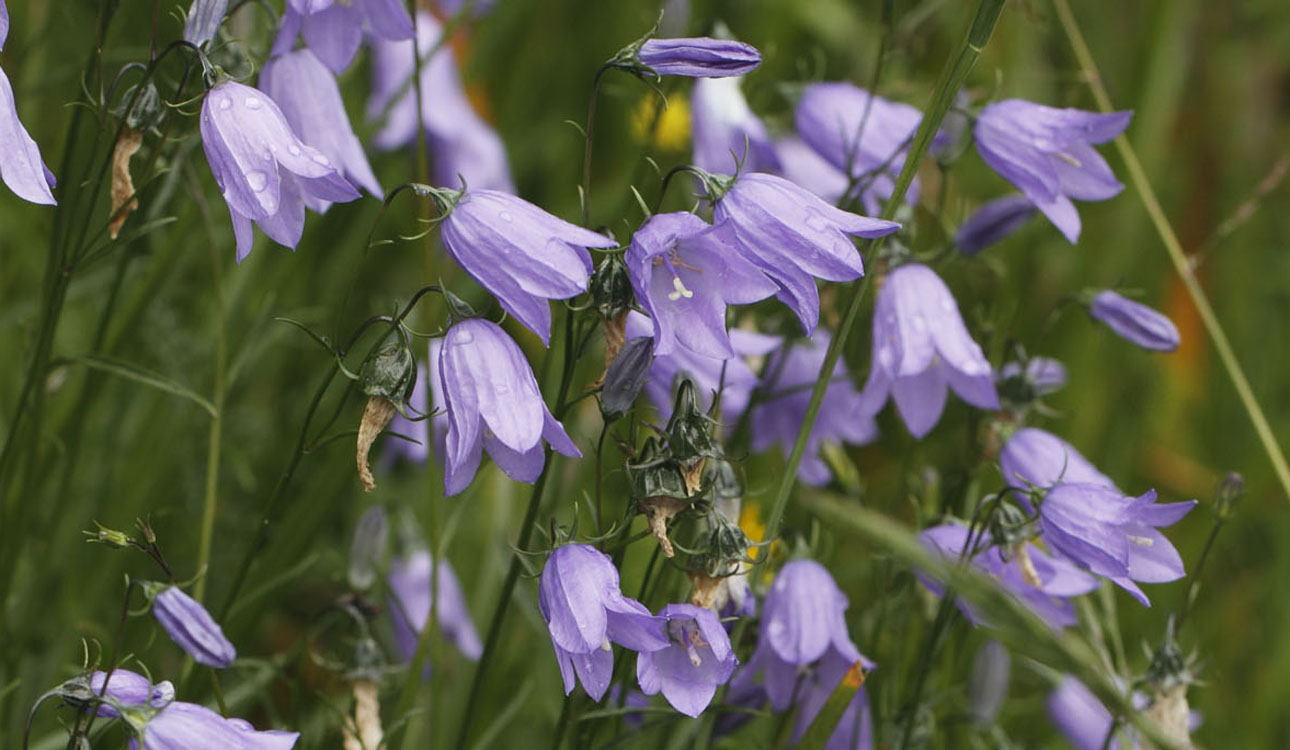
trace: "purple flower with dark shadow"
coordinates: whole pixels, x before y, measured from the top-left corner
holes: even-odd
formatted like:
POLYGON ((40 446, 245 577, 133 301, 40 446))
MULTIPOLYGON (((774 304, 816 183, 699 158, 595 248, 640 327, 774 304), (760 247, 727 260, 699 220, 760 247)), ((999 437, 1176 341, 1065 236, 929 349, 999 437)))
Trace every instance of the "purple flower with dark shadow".
POLYGON ((835 167, 797 136, 787 136, 776 141, 776 151, 780 164, 779 173, 788 180, 808 190, 830 204, 836 204, 848 188, 849 181, 845 173, 835 167))
POLYGON ((973 256, 992 245, 997 243, 1018 230, 1032 218, 1036 211, 1034 204, 1025 196, 1012 195, 990 201, 979 208, 961 225, 955 237, 955 243, 962 255, 973 256))
POLYGON ((742 171, 759 172, 779 172, 780 163, 773 144, 763 123, 750 109, 740 87, 740 77, 723 78, 701 78, 694 83, 690 101, 693 142, 693 163, 702 169, 712 173, 733 174, 737 169, 736 159, 742 162, 742 171))
POLYGON ((981 112, 974 129, 977 150, 988 165, 1020 190, 1073 243, 1077 242, 1081 228, 1080 218, 1072 200, 1106 200, 1118 194, 1123 188, 1104 159, 1092 146, 1113 139, 1125 130, 1133 116, 1130 111, 1101 114, 1074 109, 1058 109, 1018 99, 1011 99, 990 104, 981 112))
MULTIPOLYGON (((831 336, 827 330, 820 329, 807 341, 795 343, 774 353, 767 362, 764 371, 766 380, 761 385, 763 396, 753 407, 751 418, 753 452, 762 452, 779 442, 786 457, 790 454, 808 407, 812 388, 824 363, 831 336)), ((821 444, 826 441, 855 444, 870 443, 878 437, 876 422, 861 409, 861 396, 856 390, 843 362, 838 360, 798 469, 798 478, 805 483, 818 486, 827 483, 831 475, 827 465, 820 455, 821 444)))
POLYGON ((898 223, 860 216, 837 209, 807 190, 781 177, 762 173, 746 173, 737 177, 727 192, 714 203, 714 222, 729 222, 734 227, 738 251, 755 264, 780 287, 776 296, 794 311, 807 334, 815 330, 819 315, 819 298, 815 278, 831 281, 849 281, 864 275, 861 256, 848 236, 874 238, 892 233, 900 227, 898 223))
POLYGON ((1065 367, 1059 360, 1043 357, 1032 357, 1027 360, 1023 369, 1022 363, 1017 361, 1006 362, 999 370, 996 376, 996 383, 1000 385, 1007 381, 1021 381, 1036 396, 1043 396, 1056 392, 1065 386, 1067 381, 1067 372, 1065 367))
MULTIPOLYGON (((50 190, 57 184, 53 174, 44 163, 37 145, 19 119, 12 85, 4 71, 0 69, 0 179, 19 197, 29 202, 48 205, 57 204, 50 190)), ((9 30, 9 20, 7 6, 0 0, 0 50, 4 46, 9 30)))
POLYGON ((592 700, 599 701, 608 687, 613 667, 612 642, 637 652, 652 652, 669 647, 670 643, 665 631, 666 619, 652 615, 640 603, 621 594, 618 572, 608 557, 594 548, 584 544, 568 544, 553 550, 542 571, 539 588, 539 609, 547 624, 560 669, 566 695, 573 690, 576 677, 592 700))
POLYGON ((230 666, 236 657, 236 651, 233 645, 224 635, 221 628, 203 606, 176 586, 166 585, 153 596, 153 613, 172 640, 182 648, 198 663, 212 667, 223 668, 230 666))
MULTIPOLYGON (((405 661, 410 661, 415 653, 419 637, 428 620, 431 608, 431 579, 434 572, 434 566, 430 553, 423 549, 418 549, 391 562, 387 578, 390 591, 389 605, 396 646, 405 661)), ((458 579, 449 561, 441 557, 438 566, 436 588, 437 605, 436 609, 437 625, 443 635, 471 660, 477 660, 482 653, 482 644, 476 631, 458 579)))
POLYGON ((406 4, 399 0, 288 0, 278 35, 274 43, 272 54, 279 55, 291 50, 298 34, 302 35, 307 45, 330 70, 339 74, 349 66, 361 45, 365 26, 374 37, 390 40, 411 39, 414 33, 412 20, 408 13, 406 4))
MULTIPOLYGON (((362 187, 374 196, 383 197, 383 191, 369 164, 362 147, 350 124, 335 78, 309 49, 302 49, 269 59, 260 76, 260 88, 278 105, 291 128, 302 140, 324 154, 350 183, 362 187)), ((306 196, 306 205, 322 214, 330 204, 306 196)))
POLYGON ((211 41, 217 32, 227 10, 228 0, 194 0, 185 20, 184 35, 184 40, 196 46, 202 46, 211 41))
POLYGON ((174 700, 175 692, 173 684, 169 681, 163 681, 154 685, 147 677, 129 670, 118 668, 112 671, 110 679, 107 679, 107 691, 103 690, 106 673, 102 671, 96 671, 91 674, 89 682, 90 689, 95 696, 103 692, 105 702, 98 707, 97 714, 105 717, 114 718, 120 715, 119 711, 113 706, 112 701, 123 707, 141 706, 146 703, 154 708, 160 708, 174 700))
POLYGON ((216 182, 229 208, 233 223, 239 263, 250 253, 253 240, 251 224, 255 223, 276 242, 294 249, 303 232, 305 202, 345 202, 358 198, 359 194, 340 174, 326 155, 301 141, 291 129, 278 105, 262 91, 231 81, 225 81, 212 88, 203 101, 200 124, 203 147, 216 182))
POLYGON ((1108 746, 1103 744, 1112 724, 1112 715, 1097 698, 1082 682, 1071 676, 1065 676, 1049 698, 1047 704, 1050 717, 1060 733, 1078 750, 1101 750, 1105 747, 1116 750, 1121 747, 1118 739, 1113 739, 1108 746))
POLYGON ((923 438, 938 422, 946 402, 947 386, 968 403, 982 409, 999 409, 999 403, 993 380, 993 370, 980 349, 968 333, 951 292, 933 270, 921 264, 905 264, 891 271, 879 289, 874 315, 871 368, 862 396, 861 410, 870 415, 877 414, 890 395, 910 432, 917 438, 923 438))
POLYGON ((465 192, 441 223, 441 235, 448 254, 476 281, 497 298, 500 306, 547 344, 550 338, 551 315, 548 300, 570 298, 585 291, 593 268, 591 257, 585 248, 608 248, 617 246, 614 240, 566 222, 515 196, 492 190, 470 190, 465 192))
POLYGON ((708 609, 688 604, 668 604, 660 610, 659 617, 665 619, 669 647, 640 653, 637 658, 637 678, 642 691, 647 695, 662 694, 675 709, 691 717, 697 717, 710 703, 718 686, 727 682, 738 663, 727 634, 716 615, 708 609))
MULTIPOLYGON (((1097 579, 1065 560, 1049 555, 1036 545, 1025 542, 1006 553, 997 546, 991 546, 976 553, 970 560, 976 568, 997 580, 1001 587, 1020 600, 1054 629, 1077 625, 1078 619, 1069 599, 1095 590, 1098 586, 1097 579)), ((961 560, 968 537, 968 528, 953 522, 925 529, 919 536, 925 547, 952 562, 961 560)), ((975 625, 990 625, 990 618, 960 598, 955 605, 975 625)), ((919 580, 936 595, 943 596, 945 588, 938 582, 920 575, 919 580)))
POLYGON ((641 44, 636 52, 637 61, 657 76, 668 75, 702 78, 715 78, 744 75, 759 66, 761 59, 760 52, 753 46, 738 41, 700 37, 694 38, 648 39, 641 44))
POLYGON ((1067 442, 1048 432, 1038 428, 1026 427, 1016 431, 1005 443, 999 457, 1000 469, 1008 486, 1021 487, 1028 485, 1041 488, 1051 487, 1061 482, 1099 485, 1111 489, 1115 489, 1115 483, 1100 471, 1067 442))
POLYGON ((1147 306, 1128 299, 1111 290, 1104 290, 1093 296, 1088 312, 1093 318, 1102 322, 1120 337, 1144 349, 1168 352, 1176 350, 1180 343, 1180 335, 1176 327, 1168 317, 1147 306))
POLYGON ((150 717, 127 715, 126 722, 133 735, 130 744, 131 750, 193 750, 197 748, 236 748, 240 750, 290 750, 297 742, 300 733, 274 730, 257 731, 246 721, 236 718, 226 718, 202 705, 176 701, 170 703, 150 717))
POLYGON ((497 325, 481 318, 461 320, 447 331, 440 356, 440 379, 448 421, 445 443, 445 495, 456 495, 468 486, 478 469, 482 449, 486 448, 496 464, 512 479, 529 483, 536 481, 546 461, 541 441, 546 440, 554 450, 566 456, 581 457, 580 452, 543 402, 535 377, 519 346, 497 325))
POLYGON ((654 324, 654 356, 670 354, 679 346, 698 354, 723 359, 733 358, 734 352, 726 326, 726 305, 751 303, 770 297, 778 287, 751 263, 736 252, 733 228, 727 223, 710 225, 692 213, 679 212, 655 215, 637 230, 625 255, 625 260, 637 299, 654 324))
POLYGON ((416 384, 409 400, 410 408, 420 415, 428 415, 423 419, 413 420, 396 413, 385 430, 410 438, 416 442, 395 438, 388 441, 390 452, 414 463, 423 463, 429 458, 432 439, 435 456, 444 457, 447 420, 442 416, 446 408, 440 383, 439 362, 443 344, 442 339, 432 338, 429 342, 429 357, 427 363, 420 365, 416 384), (431 398, 427 399, 426 388, 430 388, 431 398), (440 416, 428 416, 436 412, 440 416))
POLYGON ((1040 507, 1039 518, 1042 537, 1051 549, 1092 572, 1108 578, 1124 589, 1145 606, 1151 605, 1148 598, 1135 582, 1158 583, 1176 580, 1184 576, 1184 565, 1176 549, 1156 528, 1171 525, 1182 519, 1197 503, 1193 501, 1157 505, 1154 489, 1136 498, 1126 496, 1116 489, 1102 485, 1060 483, 1047 492, 1040 507))

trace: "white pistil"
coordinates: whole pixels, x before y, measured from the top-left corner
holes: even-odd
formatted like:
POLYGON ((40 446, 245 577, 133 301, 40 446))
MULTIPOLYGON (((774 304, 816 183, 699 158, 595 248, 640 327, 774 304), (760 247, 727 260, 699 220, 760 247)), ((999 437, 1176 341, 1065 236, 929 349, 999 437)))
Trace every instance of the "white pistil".
POLYGON ((683 297, 688 299, 693 297, 693 292, 685 287, 679 276, 673 276, 673 284, 675 291, 668 294, 668 300, 675 301, 683 297))

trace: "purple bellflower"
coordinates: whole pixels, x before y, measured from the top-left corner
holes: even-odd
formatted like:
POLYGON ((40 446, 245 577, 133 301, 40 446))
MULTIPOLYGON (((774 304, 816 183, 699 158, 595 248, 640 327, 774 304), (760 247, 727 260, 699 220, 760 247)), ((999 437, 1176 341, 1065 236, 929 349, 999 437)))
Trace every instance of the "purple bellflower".
POLYGON ((918 264, 905 264, 891 271, 879 290, 874 315, 871 368, 862 396, 861 410, 872 416, 879 411, 890 395, 910 432, 917 438, 923 438, 938 422, 946 402, 947 386, 968 403, 982 409, 998 409, 999 403, 993 380, 993 372, 981 349, 969 335, 950 290, 931 268, 918 264))
POLYGON ((105 702, 98 707, 97 714, 104 717, 115 718, 121 715, 112 702, 124 707, 142 706, 146 703, 153 708, 161 708, 175 699, 175 690, 171 681, 163 681, 154 685, 147 677, 129 670, 116 668, 107 681, 107 690, 102 692, 106 675, 103 671, 94 671, 90 677, 90 689, 96 696, 103 692, 105 702))
POLYGON ((545 459, 541 441, 546 440, 554 450, 566 456, 581 457, 580 452, 543 402, 535 377, 519 346, 495 323, 476 318, 464 320, 452 326, 445 336, 439 363, 441 385, 448 418, 445 446, 445 494, 456 495, 467 487, 477 471, 482 449, 486 448, 496 464, 512 479, 533 483, 541 472, 545 459))
POLYGON ((669 646, 659 650, 640 653, 637 658, 637 677, 642 690, 647 696, 661 693, 675 709, 691 717, 696 717, 710 704, 718 685, 727 683, 738 662, 727 634, 716 615, 708 609, 688 604, 668 604, 660 610, 659 617, 665 619, 669 646))
POLYGON ((1128 299, 1111 290, 1104 290, 1095 295, 1091 300, 1089 312, 1093 318, 1102 322, 1120 337, 1144 349, 1168 352, 1176 350, 1180 343, 1180 333, 1169 318, 1149 307, 1128 299))
POLYGON ((1009 486, 1022 487, 1028 485, 1041 488, 1051 487, 1061 482, 1097 485, 1115 490, 1115 484, 1067 442, 1056 436, 1039 428, 1027 427, 1018 430, 1007 440, 1000 454, 999 463, 1005 481, 1009 486))
POLYGON ((654 325, 654 356, 671 354, 679 346, 698 354, 724 360, 735 355, 726 326, 726 305, 754 303, 776 293, 777 286, 754 265, 736 252, 733 228, 727 222, 712 226, 693 214, 679 212, 655 215, 637 230, 625 255, 625 259, 636 297, 654 325))
POLYGON ((773 144, 762 121, 751 111, 740 88, 740 77, 723 78, 701 78, 694 83, 690 101, 693 138, 693 163, 708 172, 727 174, 736 172, 736 159, 742 162, 743 171, 760 172, 779 172, 780 163, 773 144))
POLYGON ((198 663, 212 667, 223 668, 230 666, 236 657, 236 651, 233 645, 224 635, 221 628, 203 606, 176 586, 167 585, 155 594, 153 605, 153 613, 173 641, 177 644, 198 663))
POLYGON ((585 247, 608 248, 617 245, 612 239, 561 220, 530 203, 507 193, 490 190, 470 190, 465 192, 441 223, 441 235, 448 254, 476 281, 497 298, 500 306, 539 337, 545 344, 549 343, 551 319, 548 299, 567 299, 585 291, 593 268, 591 258, 585 247))
MULTIPOLYGON (((830 332, 819 328, 811 339, 775 352, 763 370, 769 379, 760 386, 765 397, 752 408, 752 451, 761 453, 778 441, 786 457, 790 454, 808 407, 812 388, 824 363, 830 340, 830 332)), ((798 470, 798 478, 805 483, 818 486, 828 482, 831 473, 819 452, 824 441, 864 444, 877 439, 878 431, 873 418, 861 409, 861 396, 855 389, 843 362, 838 360, 798 470)))
POLYGON ((126 722, 134 735, 130 744, 131 750, 192 750, 196 748, 237 748, 241 750, 290 750, 297 742, 300 733, 274 730, 258 731, 246 721, 236 718, 226 718, 202 705, 173 701, 148 718, 143 714, 126 716, 126 722))
POLYGON ((776 151, 780 164, 780 174, 790 181, 808 190, 818 196, 827 203, 836 204, 848 188, 849 181, 845 173, 835 167, 797 136, 789 136, 776 141, 776 151))
POLYGON ((1157 505, 1154 489, 1137 498, 1125 496, 1118 490, 1101 485, 1061 483, 1047 492, 1040 508, 1040 527, 1043 538, 1050 548, 1093 573, 1109 578, 1145 606, 1151 605, 1148 598, 1135 582, 1158 583, 1176 580, 1184 576, 1184 565, 1176 549, 1157 529, 1177 523, 1196 505, 1196 501, 1157 505))
POLYGON ((191 6, 185 21, 184 40, 196 46, 203 46, 212 40, 215 36, 227 10, 228 0, 194 0, 191 6))
MULTIPOLYGON (((269 59, 260 76, 260 87, 279 107, 293 131, 304 141, 323 153, 348 181, 365 189, 374 196, 383 197, 383 191, 369 164, 362 147, 350 124, 335 78, 309 49, 300 49, 269 59)), ((306 196, 306 205, 322 214, 330 204, 306 196)))
POLYGON ((863 275, 862 259, 849 237, 875 238, 892 233, 900 227, 898 223, 865 217, 843 211, 825 202, 809 191, 781 177, 762 173, 746 173, 737 177, 728 191, 714 205, 714 222, 729 221, 734 228, 738 250, 780 286, 776 296, 794 311, 808 335, 815 329, 819 319, 819 297, 815 278, 833 281, 850 281, 863 275))
POLYGON ((1109 711, 1083 683, 1071 676, 1065 676, 1048 699, 1048 711, 1052 721, 1062 735, 1078 750, 1101 750, 1105 747, 1118 750, 1122 747, 1118 740, 1114 738, 1108 746, 1103 743, 1112 726, 1112 717, 1109 711))
POLYGON ((1010 99, 989 104, 981 113, 973 130, 978 152, 989 166, 1019 189, 1073 243, 1077 242, 1081 229, 1079 214, 1072 200, 1106 200, 1118 194, 1124 188, 1092 145, 1109 141, 1123 132, 1131 120, 1132 112, 1126 111, 1102 114, 1073 109, 1058 109, 1018 99, 1010 99))
MULTIPOLYGON (((1091 592, 1098 587, 1097 579, 1065 560, 1049 555, 1036 545, 1026 542, 1006 554, 996 545, 978 552, 971 560, 973 565, 996 580, 1002 588, 1017 598, 1055 630, 1074 625, 1079 621, 1068 598, 1091 592)), ((950 561, 960 560, 967 541, 968 529, 958 524, 949 523, 924 530, 920 535, 925 546, 950 561)), ((956 604, 973 625, 989 625, 989 618, 961 599, 956 604)), ((942 596, 945 588, 937 582, 919 576, 924 585, 935 594, 942 596)))
POLYGON ((272 54, 279 55, 291 50, 298 34, 302 35, 307 45, 330 70, 339 74, 349 66, 362 43, 364 23, 375 37, 390 40, 410 39, 413 35, 413 25, 405 4, 399 0, 288 0, 278 35, 274 43, 272 54))
POLYGON ((955 243, 961 253, 967 256, 973 256, 1017 231, 1031 219, 1036 211, 1034 204, 1025 196, 1011 195, 990 201, 979 208, 961 225, 955 237, 955 243))
POLYGON ((228 205, 233 222, 239 263, 250 253, 253 240, 251 225, 253 221, 276 242, 294 249, 303 232, 305 201, 345 202, 359 197, 358 193, 340 174, 327 156, 302 142, 292 131, 278 105, 262 91, 231 81, 226 81, 211 88, 203 103, 200 124, 203 147, 216 182, 228 205))
POLYGON ((573 690, 576 677, 593 700, 599 701, 607 689, 612 675, 613 661, 611 642, 639 652, 656 651, 670 646, 665 630, 666 620, 652 615, 639 602, 621 595, 618 572, 608 557, 594 548, 584 544, 569 544, 554 549, 542 571, 539 588, 540 611, 547 625, 559 665, 566 695, 573 690))
POLYGON ((715 78, 744 75, 760 65, 761 55, 755 47, 738 41, 701 37, 695 38, 648 39, 642 43, 636 53, 638 61, 657 76, 670 75, 700 78, 715 78))
MULTIPOLYGON (((418 639, 428 620, 431 607, 431 579, 434 567, 430 553, 424 549, 419 549, 392 561, 388 575, 388 583, 391 595, 389 606, 396 644, 405 661, 411 661, 417 647, 418 639)), ((482 645, 473 623, 459 581, 447 558, 440 558, 436 583, 437 607, 437 627, 468 659, 477 660, 482 653, 482 645)))
MULTIPOLYGON (((57 184, 53 174, 44 163, 37 145, 19 119, 12 85, 4 71, 0 69, 0 179, 19 197, 29 202, 48 205, 57 204, 50 190, 57 184)), ((4 46, 9 30, 9 20, 7 6, 0 0, 0 50, 4 46)))
POLYGON ((1067 372, 1065 367, 1059 360, 1043 357, 1031 357, 1026 362, 1024 368, 1020 362, 1012 361, 1004 364, 997 373, 996 382, 1000 383, 1010 380, 1023 380, 1036 396, 1044 396, 1055 392, 1063 388, 1067 381, 1067 372))

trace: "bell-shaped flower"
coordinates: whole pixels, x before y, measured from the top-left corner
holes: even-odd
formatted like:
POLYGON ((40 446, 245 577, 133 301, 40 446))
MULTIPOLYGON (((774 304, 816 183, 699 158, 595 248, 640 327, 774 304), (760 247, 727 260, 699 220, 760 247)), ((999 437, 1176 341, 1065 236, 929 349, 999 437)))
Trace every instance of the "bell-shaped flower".
POLYGON ((1102 750, 1106 748, 1121 750, 1119 739, 1113 739, 1108 745, 1103 743, 1112 727, 1113 718, 1110 712, 1082 682, 1068 675, 1064 677, 1058 686, 1049 697, 1047 704, 1049 716, 1058 730, 1076 750, 1102 750))
POLYGON ((299 33, 308 46, 332 72, 339 74, 349 66, 362 42, 365 25, 374 37, 390 40, 411 39, 414 33, 412 20, 408 13, 406 4, 399 0, 288 0, 286 10, 272 52, 275 56, 290 51, 299 33))
POLYGON ((547 624, 561 673, 566 694, 572 691, 577 677, 592 700, 599 701, 608 687, 613 667, 612 642, 639 652, 654 651, 669 647, 664 618, 653 616, 642 604, 621 594, 618 572, 608 557, 589 545, 569 544, 554 549, 542 571, 539 587, 539 608, 547 624))
POLYGON ((690 99, 693 140, 693 163, 708 172, 730 174, 737 172, 737 160, 742 161, 742 171, 761 172, 777 172, 780 167, 778 156, 762 121, 751 111, 741 90, 739 77, 722 78, 700 78, 694 84, 690 99))
POLYGON ((585 291, 593 268, 591 257, 585 248, 608 248, 617 245, 612 239, 561 220, 530 203, 510 194, 491 190, 468 190, 459 200, 440 224, 441 234, 447 252, 471 277, 497 298, 500 306, 547 344, 550 337, 551 315, 548 300, 571 298, 585 291))
MULTIPOLYGON (((790 454, 807 411, 813 386, 824 364, 831 336, 828 331, 819 328, 808 341, 796 342, 774 353, 765 365, 766 380, 760 386, 762 397, 753 407, 751 418, 753 452, 765 451, 778 442, 786 457, 790 454)), ((798 469, 798 478, 805 483, 818 486, 827 483, 831 474, 819 452, 824 441, 855 444, 870 443, 878 437, 878 430, 873 418, 861 410, 861 399, 843 362, 839 360, 836 364, 798 469)))
POLYGON ((436 455, 441 461, 444 454, 444 443, 448 422, 442 415, 446 408, 440 383, 439 364, 442 340, 433 337, 429 342, 429 357, 426 363, 419 366, 417 380, 408 403, 412 412, 418 415, 428 415, 424 418, 412 419, 396 413, 386 428, 386 433, 393 432, 411 439, 407 440, 393 438, 387 442, 390 452, 414 463, 424 463, 429 457, 432 444, 436 455), (431 395, 427 400, 427 388, 431 395), (440 415, 436 417, 428 416, 436 413, 440 415))
POLYGON ((1115 488, 1115 483, 1101 472, 1072 446, 1061 438, 1039 428, 1028 427, 1017 430, 1006 442, 1000 453, 999 462, 1004 481, 1010 486, 1025 488, 1027 485, 1046 489, 1062 482, 1099 485, 1111 489, 1115 488))
POLYGON ((691 717, 697 717, 710 703, 718 686, 727 682, 738 663, 727 634, 716 615, 708 609, 688 604, 668 604, 660 610, 659 617, 665 619, 669 645, 665 648, 639 654, 637 658, 637 678, 642 691, 647 695, 662 694, 675 709, 691 717))
POLYGON ((910 432, 917 438, 923 438, 938 422, 946 401, 947 387, 952 389, 966 402, 983 409, 1000 408, 991 366, 966 329, 950 290, 931 268, 918 264, 905 264, 891 271, 879 289, 874 315, 871 368, 862 396, 862 411, 873 416, 879 411, 890 395, 910 432))
POLYGON ((216 182, 230 210, 236 238, 238 261, 243 260, 252 248, 252 221, 279 244, 294 248, 303 234, 305 201, 346 202, 360 195, 341 175, 326 155, 301 141, 291 129, 278 105, 263 92, 233 81, 226 81, 211 88, 202 105, 200 124, 203 147, 216 182))
POLYGON ((113 718, 120 716, 116 706, 127 707, 143 706, 145 703, 153 708, 161 708, 175 699, 175 690, 171 681, 164 681, 154 684, 145 676, 126 669, 117 668, 112 671, 109 679, 104 671, 95 671, 90 675, 89 686, 94 695, 103 695, 105 702, 99 705, 96 713, 101 716, 113 718), (108 688, 104 692, 105 679, 108 688))
POLYGON ((973 256, 990 246, 997 243, 1018 230, 1032 218, 1036 211, 1034 204, 1025 196, 1011 195, 990 201, 979 208, 961 225, 955 236, 955 243, 961 253, 967 256, 973 256))
POLYGON ((744 75, 760 65, 761 55, 755 47, 739 41, 700 37, 696 38, 652 38, 641 43, 636 53, 638 63, 643 65, 656 75, 671 75, 701 78, 715 78, 744 75))
POLYGON ((850 182, 845 173, 834 166, 797 136, 787 136, 776 141, 775 147, 780 166, 779 172, 783 177, 815 194, 827 203, 836 204, 847 190, 850 182))
POLYGON ((794 310, 807 334, 815 330, 819 316, 819 298, 815 278, 831 281, 849 281, 864 275, 861 256, 848 236, 874 238, 892 233, 900 227, 898 223, 860 216, 837 209, 807 190, 781 177, 762 173, 746 173, 737 177, 728 191, 714 205, 714 222, 729 222, 734 227, 738 251, 755 264, 780 287, 776 296, 794 310))
POLYGON ((1133 114, 1127 111, 1102 114, 1074 109, 1059 109, 1017 99, 994 102, 984 108, 976 122, 974 134, 978 152, 989 166, 1019 189, 1073 243, 1077 241, 1081 230, 1080 218, 1072 200, 1106 200, 1118 194, 1123 188, 1104 159, 1091 145, 1110 141, 1126 129, 1133 114))
POLYGON ((438 630, 467 657, 475 661, 482 654, 482 645, 473 623, 458 579, 449 561, 445 558, 439 559, 437 573, 430 553, 424 549, 418 549, 391 561, 388 577, 390 596, 388 609, 391 614, 396 646, 406 662, 410 661, 415 653, 419 637, 430 616, 432 575, 435 579, 436 619, 438 630))
POLYGON ((222 668, 230 666, 236 657, 236 651, 232 643, 225 637, 221 628, 202 605, 176 586, 168 585, 155 592, 153 600, 153 614, 172 639, 198 663, 208 666, 222 668))
POLYGON ((1196 501, 1157 505, 1154 489, 1137 498, 1126 496, 1116 489, 1102 485, 1060 483, 1047 492, 1040 507, 1040 527, 1043 538, 1050 548, 1091 572, 1108 578, 1128 592, 1145 606, 1149 606, 1149 600, 1135 582, 1158 583, 1176 580, 1185 575, 1183 563, 1176 549, 1157 529, 1177 523, 1196 505, 1196 501))
MULTIPOLYGON (((51 191, 56 182, 53 174, 44 163, 37 145, 19 119, 12 85, 4 71, 0 69, 0 179, 19 197, 29 202, 48 205, 57 204, 51 191)), ((4 46, 9 29, 7 7, 0 0, 0 50, 4 46)))
POLYGON ((726 305, 752 303, 771 296, 778 288, 757 267, 736 252, 733 228, 726 222, 713 226, 691 213, 678 212, 654 216, 637 230, 625 255, 625 259, 636 298, 654 325, 654 355, 668 355, 680 346, 704 356, 726 359, 735 356, 726 326, 726 305))
POLYGON ((205 45, 213 39, 224 19, 228 4, 228 0, 194 0, 185 20, 184 35, 184 41, 199 47, 205 45))
POLYGON ((542 471, 545 459, 542 443, 545 439, 554 450, 566 456, 578 458, 581 454, 543 402, 535 377, 519 346, 496 324, 480 319, 466 319, 452 326, 445 336, 439 362, 440 378, 448 422, 445 444, 445 494, 454 495, 465 489, 474 477, 484 448, 503 471, 514 480, 533 483, 542 471))
POLYGON ((1176 327, 1168 317, 1147 306, 1128 299, 1111 290, 1103 290, 1091 299, 1089 314, 1104 324, 1120 337, 1144 349, 1169 352, 1176 350, 1180 343, 1180 335, 1176 327))
POLYGON ((151 750, 192 750, 196 748, 237 748, 241 750, 290 750, 297 742, 300 733, 275 730, 256 731, 250 723, 238 718, 226 718, 203 705, 174 701, 149 717, 143 714, 126 716, 126 721, 134 737, 130 747, 151 750))

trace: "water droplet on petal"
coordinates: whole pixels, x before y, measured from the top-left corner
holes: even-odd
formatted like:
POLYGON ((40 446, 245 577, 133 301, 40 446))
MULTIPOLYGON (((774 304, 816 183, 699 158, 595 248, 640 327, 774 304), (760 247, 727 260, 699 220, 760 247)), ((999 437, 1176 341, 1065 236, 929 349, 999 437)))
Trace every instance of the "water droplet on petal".
POLYGON ((246 178, 251 189, 257 192, 264 190, 267 185, 267 175, 264 171, 258 170, 253 170, 246 173, 246 178))
POLYGON ((925 332, 928 327, 925 317, 921 313, 917 313, 911 316, 911 325, 914 330, 920 332, 925 332))
POLYGON ((217 105, 218 109, 222 111, 227 110, 232 106, 231 100, 227 97, 222 97, 218 100, 217 105))
POLYGON ((299 156, 301 153, 301 149, 297 146, 295 144, 291 144, 288 149, 290 154, 294 156, 299 156))
POLYGON ((497 216, 498 216, 499 220, 509 223, 513 221, 513 216, 509 212, 505 211, 500 211, 497 216))
POLYGON ((331 166, 330 160, 322 154, 315 151, 310 154, 311 159, 321 166, 331 166))
POLYGON ((894 354, 890 347, 886 346, 881 346, 878 351, 878 363, 885 369, 890 369, 894 364, 894 354))
POLYGON ((468 344, 474 341, 473 334, 468 331, 462 330, 457 330, 454 335, 454 344, 468 344))
POLYGON ((941 309, 947 312, 951 312, 956 309, 954 301, 947 296, 942 296, 939 300, 939 305, 941 309))
POLYGON ((247 97, 244 103, 247 109, 256 110, 260 109, 264 102, 260 98, 252 96, 253 97, 247 97))
POLYGON ((808 215, 805 221, 806 225, 813 230, 819 232, 826 231, 829 227, 829 222, 822 216, 813 213, 808 215))

